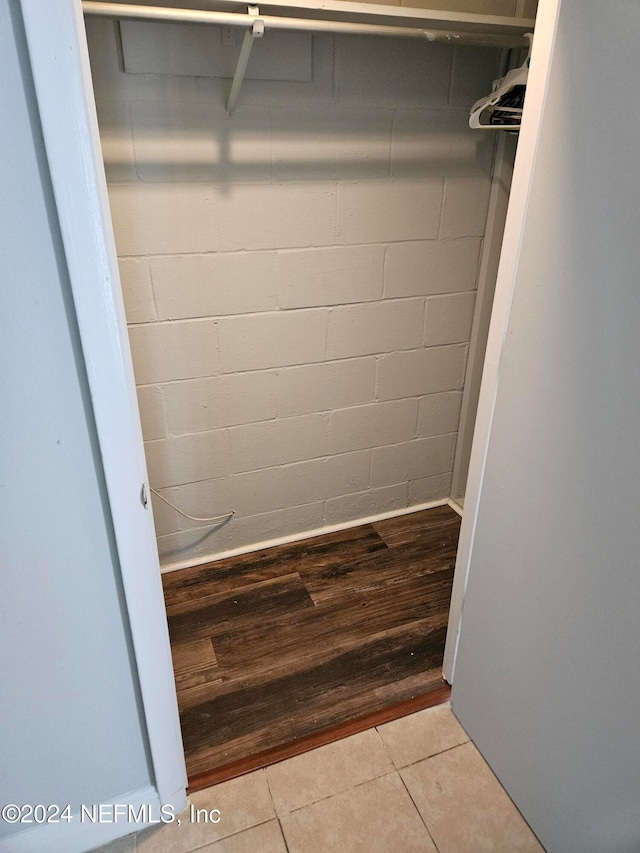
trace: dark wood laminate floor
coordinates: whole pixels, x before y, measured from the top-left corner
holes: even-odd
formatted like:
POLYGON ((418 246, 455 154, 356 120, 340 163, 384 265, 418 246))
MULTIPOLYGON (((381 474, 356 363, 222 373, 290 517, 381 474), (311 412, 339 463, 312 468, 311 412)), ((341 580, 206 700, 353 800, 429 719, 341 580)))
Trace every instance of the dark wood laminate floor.
POLYGON ((193 788, 194 780, 211 777, 213 771, 319 733, 351 722, 442 687, 441 668, 460 518, 450 507, 440 507, 166 574, 163 578, 188 775, 193 788))

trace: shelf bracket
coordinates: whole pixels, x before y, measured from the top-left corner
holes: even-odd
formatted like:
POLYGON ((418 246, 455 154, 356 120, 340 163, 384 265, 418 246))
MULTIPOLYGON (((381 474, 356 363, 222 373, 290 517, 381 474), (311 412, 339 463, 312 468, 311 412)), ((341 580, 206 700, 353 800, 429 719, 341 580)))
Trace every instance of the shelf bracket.
POLYGON ((237 103, 255 38, 261 38, 264 33, 264 21, 258 18, 259 12, 259 6, 248 6, 248 14, 256 18, 252 23, 251 28, 245 32, 226 108, 227 115, 231 116, 235 109, 237 103))

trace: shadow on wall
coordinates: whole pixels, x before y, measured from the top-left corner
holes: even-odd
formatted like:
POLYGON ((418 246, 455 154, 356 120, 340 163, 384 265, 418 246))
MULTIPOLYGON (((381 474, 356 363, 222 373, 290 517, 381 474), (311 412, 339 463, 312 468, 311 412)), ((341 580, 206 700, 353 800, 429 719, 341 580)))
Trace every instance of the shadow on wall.
MULTIPOLYGON (((147 103, 129 105, 135 156, 134 166, 125 179, 149 182, 204 181, 229 183, 238 182, 379 179, 398 177, 437 177, 448 174, 487 175, 490 171, 493 136, 469 131, 467 110, 428 110, 396 115, 388 110, 351 109, 335 106, 318 111, 247 107, 231 118, 227 116, 222 105, 174 104, 171 116, 147 103)), ((110 158, 106 165, 108 173, 122 172, 131 161, 110 158)), ((116 136, 119 128, 109 125, 109 116, 105 116, 100 127, 105 136, 116 136)))
POLYGON ((120 39, 117 24, 89 20, 88 27, 107 177, 111 181, 169 182, 174 181, 251 182, 367 179, 489 174, 494 137, 468 130, 468 109, 475 99, 486 92, 498 73, 501 52, 496 49, 445 45, 384 38, 316 36, 309 41, 311 80, 245 80, 237 110, 231 119, 225 113, 231 79, 178 74, 175 56, 206 48, 201 39, 205 30, 212 51, 220 39, 218 28, 168 27, 161 24, 157 34, 171 33, 171 43, 124 41, 128 51, 141 50, 127 62, 137 73, 123 72, 127 57, 116 51, 120 39), (161 47, 169 57, 163 62, 161 47), (147 67, 156 73, 141 73, 147 67), (173 73, 157 73, 166 68, 173 73))
POLYGON ((212 549, 215 549, 215 543, 207 541, 231 522, 233 516, 229 515, 224 521, 205 528, 200 527, 188 532, 192 535, 186 537, 183 542, 172 549, 168 555, 177 560, 181 557, 190 555, 193 551, 210 545, 212 549))
MULTIPOLYGON (((270 115, 258 115, 252 108, 241 120, 227 117, 223 110, 212 111, 205 118, 199 110, 200 126, 191 126, 187 120, 180 122, 180 135, 173 136, 159 121, 154 128, 150 122, 135 138, 135 173, 126 179, 151 182, 206 181, 225 183, 273 181, 316 181, 411 177, 422 178, 446 174, 487 175, 491 165, 492 137, 467 130, 467 112, 431 111, 394 121, 390 114, 363 115, 339 109, 325 110, 321 116, 284 116, 278 125, 270 115)), ((127 161, 115 162, 111 159, 107 164, 108 170, 126 168, 127 161)))

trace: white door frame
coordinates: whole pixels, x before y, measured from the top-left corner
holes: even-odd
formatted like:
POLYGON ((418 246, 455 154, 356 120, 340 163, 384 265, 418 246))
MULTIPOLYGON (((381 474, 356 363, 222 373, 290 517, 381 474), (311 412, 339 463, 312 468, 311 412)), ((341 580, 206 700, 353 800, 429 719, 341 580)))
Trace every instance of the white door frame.
POLYGON ((181 810, 186 803, 186 774, 166 617, 150 500, 143 506, 142 491, 148 492, 146 464, 100 143, 87 46, 80 0, 20 0, 40 117, 88 379, 120 565, 153 766, 154 783, 160 802, 181 810))
POLYGON ((497 143, 491 185, 486 231, 484 236, 469 349, 468 361, 466 370, 451 486, 451 500, 461 505, 464 501, 472 442, 476 420, 476 415, 495 289, 512 177, 515 151, 515 139, 506 133, 500 133, 497 143))
POLYGON ((537 15, 525 104, 514 169, 484 363, 468 476, 453 587, 443 666, 444 677, 449 683, 453 682, 465 591, 467 584, 499 380, 500 364, 507 331, 521 247, 524 222, 530 194, 533 168, 538 146, 541 121, 547 95, 549 69, 553 52, 561 0, 541 0, 537 15))

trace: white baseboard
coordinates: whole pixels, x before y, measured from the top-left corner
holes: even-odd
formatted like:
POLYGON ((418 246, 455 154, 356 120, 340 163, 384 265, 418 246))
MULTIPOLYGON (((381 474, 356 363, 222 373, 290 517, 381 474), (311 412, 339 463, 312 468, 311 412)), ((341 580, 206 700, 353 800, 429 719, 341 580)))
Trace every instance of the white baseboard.
POLYGON ((327 526, 242 547, 215 554, 200 556, 185 561, 170 563, 161 567, 161 573, 166 573, 228 558, 265 549, 279 545, 293 543, 297 541, 359 526, 441 506, 450 505, 457 513, 462 514, 461 509, 457 508, 448 498, 438 500, 358 519, 344 523, 327 526))
MULTIPOLYGON (((0 853, 85 853, 131 833, 139 831, 154 824, 150 822, 128 823, 121 819, 117 822, 92 822, 86 818, 81 822, 80 812, 73 814, 70 822, 51 823, 35 825, 31 828, 0 839, 0 853)), ((108 815, 110 806, 121 805, 130 806, 137 811, 142 806, 146 807, 145 811, 156 816, 160 814, 160 803, 156 789, 150 786, 125 794, 106 803, 108 815)))
POLYGON ((457 501, 451 498, 447 499, 447 503, 461 518, 463 515, 463 505, 457 501))

